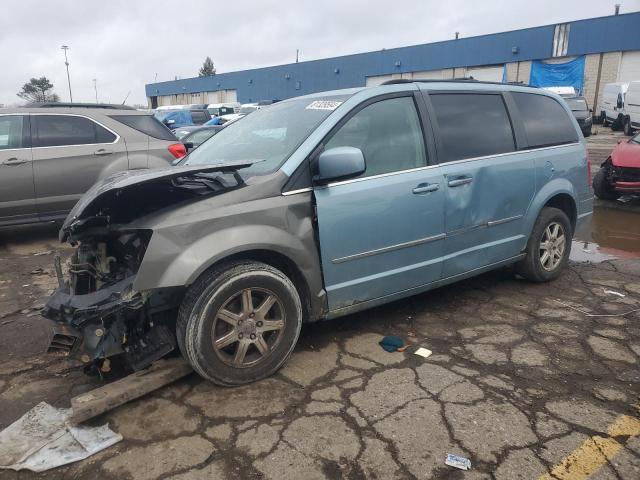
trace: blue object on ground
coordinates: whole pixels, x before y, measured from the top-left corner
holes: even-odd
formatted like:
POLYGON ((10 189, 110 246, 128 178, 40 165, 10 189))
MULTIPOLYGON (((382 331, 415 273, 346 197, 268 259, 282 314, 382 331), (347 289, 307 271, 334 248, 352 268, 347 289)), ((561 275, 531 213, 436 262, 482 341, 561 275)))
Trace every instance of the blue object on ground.
POLYGON ((400 348, 404 345, 404 341, 400 338, 396 336, 385 336, 379 343, 383 349, 389 352, 393 352, 400 348))

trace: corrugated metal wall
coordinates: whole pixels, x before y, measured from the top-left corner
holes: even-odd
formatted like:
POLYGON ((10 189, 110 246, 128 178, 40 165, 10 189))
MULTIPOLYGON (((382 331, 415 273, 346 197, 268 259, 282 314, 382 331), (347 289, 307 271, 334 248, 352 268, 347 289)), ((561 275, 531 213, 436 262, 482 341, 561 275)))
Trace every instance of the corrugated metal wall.
MULTIPOLYGON (((235 90, 238 102, 248 102, 271 99, 283 99, 310 93, 335 89, 365 86, 367 77, 404 76, 409 72, 421 72, 456 68, 455 77, 462 76, 465 68, 549 58, 551 56, 554 30, 554 25, 551 25, 476 37, 412 46, 256 69, 218 74, 212 77, 194 78, 145 85, 148 98, 175 95, 191 98, 186 94, 224 90, 235 90)), ((567 55, 578 55, 594 52, 629 50, 640 50, 640 12, 629 14, 571 22, 571 30, 567 55)), ((189 100, 183 103, 196 103, 189 100)))

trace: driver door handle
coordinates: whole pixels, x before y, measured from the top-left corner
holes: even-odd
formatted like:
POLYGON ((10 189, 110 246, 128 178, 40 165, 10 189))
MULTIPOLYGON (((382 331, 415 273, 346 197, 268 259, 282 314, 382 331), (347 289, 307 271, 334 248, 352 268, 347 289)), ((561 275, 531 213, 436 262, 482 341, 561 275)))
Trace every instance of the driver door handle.
POLYGON ((20 165, 28 162, 30 160, 24 159, 19 159, 15 157, 14 157, 7 159, 1 164, 5 165, 10 166, 20 165))
POLYGON ((415 194, 419 194, 433 192, 439 189, 439 184, 437 183, 431 183, 433 184, 426 183, 422 183, 413 188, 412 192, 415 194))
POLYGON ((95 157, 96 156, 102 156, 109 155, 113 153, 113 151, 104 149, 100 149, 94 152, 95 157))
POLYGON ((451 187, 456 187, 472 183, 473 179, 472 177, 462 177, 451 180, 448 181, 448 186, 451 187))

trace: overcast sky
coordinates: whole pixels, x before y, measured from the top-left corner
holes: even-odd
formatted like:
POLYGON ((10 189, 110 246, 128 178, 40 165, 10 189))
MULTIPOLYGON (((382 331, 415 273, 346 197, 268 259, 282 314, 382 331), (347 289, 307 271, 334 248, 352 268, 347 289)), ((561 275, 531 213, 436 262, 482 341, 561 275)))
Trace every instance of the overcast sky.
POLYGON ((8 105, 21 101, 15 95, 31 77, 48 76, 63 101, 68 101, 69 95, 61 45, 68 44, 72 91, 75 101, 95 101, 92 78, 97 78, 99 101, 119 103, 131 92, 127 103, 145 103, 144 84, 157 81, 196 76, 205 56, 211 56, 219 73, 292 62, 299 47, 301 61, 449 39, 458 31, 465 37, 612 14, 616 3, 622 3, 621 13, 640 11, 640 0, 365 0, 264 0, 260 1, 134 0, 3 0, 0 18, 0 50, 4 57, 0 78, 0 103, 8 105))

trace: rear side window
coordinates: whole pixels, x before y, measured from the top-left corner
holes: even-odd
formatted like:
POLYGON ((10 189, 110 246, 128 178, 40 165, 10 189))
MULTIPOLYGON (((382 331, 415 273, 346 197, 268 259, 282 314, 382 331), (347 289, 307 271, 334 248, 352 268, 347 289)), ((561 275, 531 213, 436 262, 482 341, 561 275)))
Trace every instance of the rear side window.
POLYGON ((545 95, 511 92, 520 113, 530 148, 538 148, 577 142, 578 137, 572 121, 563 107, 554 99, 545 95))
POLYGON ((111 118, 125 125, 151 137, 162 140, 175 141, 175 137, 168 128, 153 116, 149 115, 118 115, 116 116, 111 116, 111 118))
POLYGON ((493 94, 431 94, 430 98, 438 124, 439 138, 438 157, 440 163, 470 158, 486 156, 515 151, 515 144, 513 132, 507 110, 501 95, 493 94))
POLYGON ((22 148, 23 146, 23 117, 20 115, 8 115, 6 116, 0 116, 0 150, 22 148))
POLYGON ((115 141, 117 137, 111 132, 86 117, 66 115, 33 115, 32 120, 35 126, 34 147, 67 146, 106 143, 111 143, 115 141))

